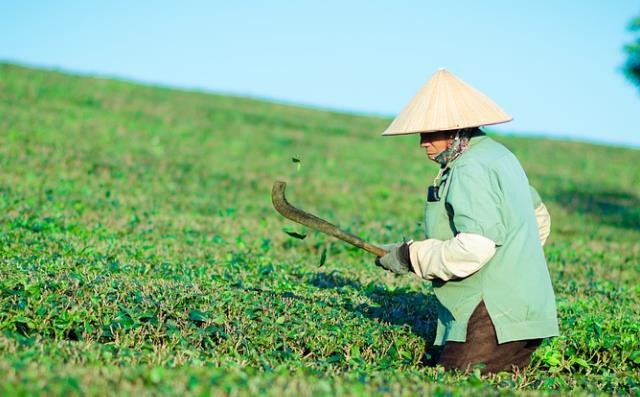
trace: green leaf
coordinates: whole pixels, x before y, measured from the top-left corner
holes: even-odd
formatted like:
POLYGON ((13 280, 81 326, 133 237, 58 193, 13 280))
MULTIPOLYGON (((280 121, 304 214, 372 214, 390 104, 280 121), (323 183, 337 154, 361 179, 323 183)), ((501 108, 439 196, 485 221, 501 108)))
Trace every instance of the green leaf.
POLYGON ((283 229, 284 232, 290 236, 301 240, 305 239, 307 236, 306 234, 302 234, 297 232, 285 229, 283 229))
POLYGON ((590 366, 590 365, 585 359, 578 357, 574 357, 572 360, 572 362, 577 364, 583 367, 584 368, 589 368, 590 366))
POLYGON ((358 346, 357 345, 353 345, 350 350, 350 355, 352 359, 359 359, 361 356, 360 350, 358 346))
POLYGON ((290 160, 292 160, 292 162, 296 164, 296 170, 299 172, 301 168, 301 159, 294 157, 290 160))
POLYGON ((327 248, 325 247, 322 251, 320 259, 319 267, 321 267, 325 264, 327 256, 327 248))
POLYGON ((161 367, 155 367, 150 371, 149 378, 152 383, 158 383, 163 380, 164 374, 164 369, 161 367))
POLYGON ((556 367, 559 366, 562 361, 562 355, 560 352, 554 351, 548 351, 545 355, 543 359, 545 363, 552 367, 556 367))
POLYGON ((189 320, 195 322, 204 322, 208 319, 205 313, 199 310, 191 310, 189 313, 189 320))

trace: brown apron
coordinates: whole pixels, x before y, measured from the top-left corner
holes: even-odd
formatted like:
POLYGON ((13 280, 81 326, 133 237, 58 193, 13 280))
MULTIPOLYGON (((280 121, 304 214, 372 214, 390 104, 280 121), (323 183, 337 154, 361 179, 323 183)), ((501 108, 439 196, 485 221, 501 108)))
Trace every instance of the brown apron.
POLYGON ((498 344, 496 333, 484 303, 482 301, 473 312, 468 324, 466 342, 447 342, 442 349, 440 357, 437 363, 448 369, 471 370, 477 364, 484 364, 481 373, 492 373, 502 371, 512 371, 525 368, 529 362, 531 355, 541 343, 541 339, 515 341, 498 344))

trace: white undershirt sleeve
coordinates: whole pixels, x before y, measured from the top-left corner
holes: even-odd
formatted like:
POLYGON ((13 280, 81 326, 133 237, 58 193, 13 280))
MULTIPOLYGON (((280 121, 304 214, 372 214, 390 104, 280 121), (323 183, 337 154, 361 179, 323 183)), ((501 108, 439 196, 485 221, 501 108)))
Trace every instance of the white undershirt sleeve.
POLYGON ((437 278, 445 281, 467 277, 477 271, 491 259, 495 253, 496 247, 493 241, 481 235, 469 233, 461 233, 448 240, 429 239, 414 242, 409 246, 411 263, 414 271, 419 277, 431 280, 437 278))
POLYGON ((542 202, 535 210, 536 221, 538 226, 539 233, 539 237, 542 245, 544 245, 550 233, 550 228, 551 224, 550 215, 545 205, 542 202))

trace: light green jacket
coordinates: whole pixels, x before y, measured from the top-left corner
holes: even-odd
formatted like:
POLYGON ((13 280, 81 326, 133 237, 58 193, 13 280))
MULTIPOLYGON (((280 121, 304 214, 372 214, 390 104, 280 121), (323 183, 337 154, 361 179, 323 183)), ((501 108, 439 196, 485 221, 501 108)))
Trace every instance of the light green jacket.
POLYGON ((440 182, 440 201, 426 203, 425 227, 426 237, 447 240, 462 232, 482 235, 496 243, 496 252, 492 259, 477 272, 463 279, 447 281, 433 280, 434 291, 439 302, 437 334, 435 344, 441 345, 448 341, 465 342, 468 321, 473 311, 480 301, 484 301, 495 328, 499 343, 517 340, 542 338, 559 335, 555 298, 543 251, 540 242, 534 212, 534 200, 539 201, 539 196, 530 187, 524 171, 515 156, 506 148, 488 137, 483 135, 471 138, 470 147, 458 159, 454 160, 440 182))

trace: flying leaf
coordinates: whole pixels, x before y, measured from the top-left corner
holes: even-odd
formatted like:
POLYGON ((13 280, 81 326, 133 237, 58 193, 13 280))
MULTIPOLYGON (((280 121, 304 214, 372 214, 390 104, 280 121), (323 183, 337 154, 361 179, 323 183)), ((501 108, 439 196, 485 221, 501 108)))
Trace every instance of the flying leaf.
POLYGON ((294 157, 291 158, 292 162, 296 164, 297 171, 300 171, 301 165, 301 159, 294 157))
POLYGON ((319 267, 321 267, 325 264, 327 256, 327 249, 328 248, 324 247, 321 254, 319 267))
POLYGON ((294 231, 286 230, 288 229, 283 229, 284 232, 290 236, 301 240, 305 239, 307 235, 306 234, 302 234, 294 231))

